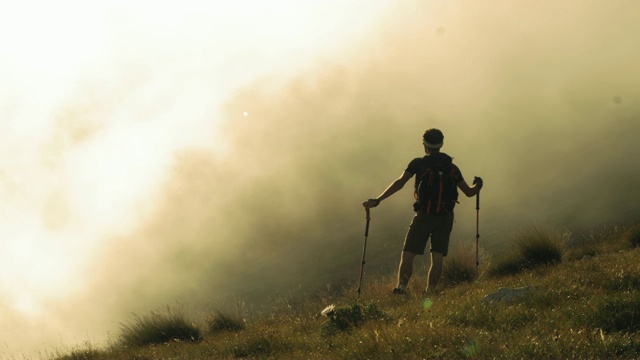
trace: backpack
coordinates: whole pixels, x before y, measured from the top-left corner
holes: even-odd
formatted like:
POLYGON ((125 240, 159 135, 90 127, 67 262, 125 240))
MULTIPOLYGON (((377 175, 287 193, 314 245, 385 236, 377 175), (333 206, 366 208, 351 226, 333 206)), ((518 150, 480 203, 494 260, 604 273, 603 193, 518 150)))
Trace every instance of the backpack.
POLYGON ((452 213, 458 198, 457 183, 458 176, 456 176, 451 157, 443 153, 436 153, 427 155, 422 158, 422 173, 418 179, 416 188, 414 194, 416 201, 414 205, 414 211, 422 210, 426 211, 427 215, 440 215, 452 213))

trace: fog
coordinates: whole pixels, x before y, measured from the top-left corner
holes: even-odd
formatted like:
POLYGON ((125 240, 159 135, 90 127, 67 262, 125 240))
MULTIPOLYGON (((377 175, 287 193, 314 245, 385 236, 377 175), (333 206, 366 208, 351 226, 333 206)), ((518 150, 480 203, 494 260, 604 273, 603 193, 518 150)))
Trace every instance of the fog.
MULTIPOLYGON (((22 30, 22 41, 4 35, 6 59, 0 65, 1 86, 0 185, 1 212, 0 354, 21 354, 91 341, 101 345, 116 336, 121 323, 160 306, 183 303, 195 309, 241 302, 250 303, 353 285, 358 279, 365 221, 362 201, 380 194, 406 167, 410 160, 423 154, 420 135, 429 127, 441 128, 446 138, 443 151, 451 155, 469 183, 475 175, 484 177, 480 215, 481 245, 492 253, 507 249, 511 231, 535 221, 580 233, 604 224, 638 220, 640 165, 634 145, 639 128, 640 5, 630 1, 508 2, 498 0, 480 3, 407 1, 397 5, 355 1, 307 7, 281 1, 269 6, 243 3, 231 9, 188 2, 149 9, 142 5, 88 6, 68 1, 50 11, 62 18, 65 8, 80 6, 81 19, 64 26, 42 16, 25 24, 11 23, 1 30, 22 30), (57 52, 42 44, 39 35, 59 46, 57 52)), ((413 192, 410 185, 372 210, 366 274, 394 271, 412 213, 413 192)), ((463 244, 475 241, 475 200, 461 197, 452 241, 463 244)), ((13 8, 11 14, 26 15, 27 8, 13 8)))

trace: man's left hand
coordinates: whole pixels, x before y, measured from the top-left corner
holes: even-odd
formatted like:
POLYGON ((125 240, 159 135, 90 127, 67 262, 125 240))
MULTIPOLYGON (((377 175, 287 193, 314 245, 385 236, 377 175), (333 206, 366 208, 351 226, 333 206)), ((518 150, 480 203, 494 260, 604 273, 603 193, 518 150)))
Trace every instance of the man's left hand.
POLYGON ((370 199, 362 203, 365 208, 371 208, 376 207, 380 204, 380 200, 376 199, 370 199))

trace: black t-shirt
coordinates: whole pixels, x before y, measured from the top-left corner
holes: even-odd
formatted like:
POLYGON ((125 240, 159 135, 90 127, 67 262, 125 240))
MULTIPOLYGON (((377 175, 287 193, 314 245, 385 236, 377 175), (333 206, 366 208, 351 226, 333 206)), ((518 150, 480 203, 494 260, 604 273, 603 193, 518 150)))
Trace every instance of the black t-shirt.
MULTIPOLYGON (((415 176, 414 189, 417 189, 420 179, 419 175, 423 173, 423 162, 422 158, 414 158, 408 165, 405 171, 410 173, 414 175, 418 174, 418 176, 415 176)), ((459 182, 464 180, 461 172, 459 168, 454 164, 452 164, 453 169, 454 173, 453 175, 455 179, 457 185, 459 182)))

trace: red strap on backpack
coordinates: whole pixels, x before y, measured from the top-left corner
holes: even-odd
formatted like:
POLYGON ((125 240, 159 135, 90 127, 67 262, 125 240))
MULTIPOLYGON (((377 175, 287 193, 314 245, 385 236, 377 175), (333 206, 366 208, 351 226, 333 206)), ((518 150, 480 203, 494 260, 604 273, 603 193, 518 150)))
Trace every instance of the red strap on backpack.
POLYGON ((438 201, 436 213, 440 213, 441 207, 441 202, 443 191, 443 182, 442 178, 440 178, 439 191, 438 201))

